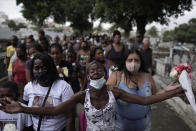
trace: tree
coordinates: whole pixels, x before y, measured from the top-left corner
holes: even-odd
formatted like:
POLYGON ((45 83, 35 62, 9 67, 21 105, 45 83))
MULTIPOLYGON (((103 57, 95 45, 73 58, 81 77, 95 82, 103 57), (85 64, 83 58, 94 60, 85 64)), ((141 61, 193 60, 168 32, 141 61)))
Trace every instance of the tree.
POLYGON ((100 33, 104 30, 103 29, 101 23, 99 23, 99 25, 93 29, 93 32, 100 33))
POLYGON ((92 4, 91 0, 66 0, 66 10, 67 20, 71 22, 71 27, 75 30, 79 30, 79 33, 82 34, 85 30, 88 31, 86 30, 91 30, 93 25, 89 20, 91 18, 93 7, 93 2, 92 4))
POLYGON ((20 23, 16 26, 19 28, 26 28, 27 27, 26 24, 22 23, 20 23))
POLYGON ((149 23, 154 22, 152 21, 158 22, 162 24, 167 24, 169 20, 168 17, 172 16, 177 17, 180 15, 184 15, 183 14, 185 10, 190 10, 192 6, 192 0, 173 0, 171 1, 165 0, 120 0, 122 1, 115 0, 97 0, 96 2, 95 11, 97 18, 101 18, 104 22, 107 22, 116 23, 123 29, 131 30, 133 26, 137 26, 137 32, 141 34, 143 36, 146 30, 145 31, 145 26, 149 23))
POLYGON ((192 19, 186 24, 182 24, 178 26, 180 27, 176 27, 174 30, 175 34, 175 40, 177 41, 191 43, 195 43, 196 41, 196 19, 192 19))
POLYGON ((154 26, 153 26, 148 30, 148 34, 152 36, 153 37, 158 37, 158 31, 156 27, 154 26))
POLYGON ((181 24, 181 26, 180 24, 178 28, 177 26, 174 30, 174 35, 175 33, 174 38, 175 40, 180 42, 184 42, 187 41, 187 36, 185 35, 187 35, 186 31, 188 30, 189 26, 188 24, 181 24))
POLYGON ((174 31, 172 30, 170 31, 165 31, 163 34, 163 42, 167 42, 175 40, 174 39, 174 31))
POLYGON ((31 21, 37 25, 39 26, 43 26, 44 25, 44 21, 48 18, 53 18, 55 22, 60 23, 65 23, 66 19, 66 10, 65 12, 66 6, 66 1, 68 0, 17 0, 17 4, 23 4, 22 9, 22 11, 21 11, 23 15, 26 19, 31 21))
POLYGON ((131 6, 129 7, 126 5, 131 5, 129 0, 125 0, 121 1, 117 0, 97 0, 95 6, 95 14, 96 18, 101 18, 101 22, 108 22, 113 24, 116 26, 112 26, 117 28, 119 27, 123 29, 124 29, 126 37, 127 36, 129 36, 129 33, 132 29, 133 22, 133 18, 130 12, 129 8, 133 8, 131 6))
POLYGON ((92 23, 88 21, 92 12, 93 6, 91 0, 17 0, 17 4, 23 3, 22 13, 25 18, 31 21, 39 26, 43 26, 44 25, 44 21, 48 18, 53 18, 55 22, 62 24, 66 22, 66 21, 70 21, 71 23, 71 27, 75 28, 73 29, 78 29, 81 33, 85 30, 91 29, 92 27, 92 23))
POLYGON ((196 45, 196 19, 194 18, 190 20, 189 21, 186 25, 186 23, 184 24, 182 24, 177 27, 173 30, 164 32, 163 37, 163 41, 176 41, 184 43, 184 42, 189 43, 195 43, 196 45))
POLYGON ((8 20, 8 27, 16 31, 17 30, 17 26, 15 22, 16 21, 10 20, 8 20))
POLYGON ((26 28, 26 25, 24 23, 20 23, 16 24, 17 23, 13 20, 8 20, 7 24, 9 25, 7 26, 15 31, 17 31, 21 28, 26 28))
POLYGON ((39 26, 43 26, 44 22, 44 20, 50 16, 51 8, 51 1, 49 0, 43 0, 45 1, 39 0, 17 0, 17 4, 21 4, 21 3, 23 4, 22 9, 22 11, 21 11, 23 15, 26 19, 31 21, 37 25, 39 26))

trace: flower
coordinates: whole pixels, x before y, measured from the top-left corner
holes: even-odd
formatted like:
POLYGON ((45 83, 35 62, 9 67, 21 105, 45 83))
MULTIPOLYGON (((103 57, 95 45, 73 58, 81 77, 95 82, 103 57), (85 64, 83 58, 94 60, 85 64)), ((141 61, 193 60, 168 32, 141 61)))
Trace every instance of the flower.
POLYGON ((178 78, 178 74, 177 70, 172 70, 170 73, 170 77, 175 80, 178 78))
POLYGON ((3 131, 19 131, 16 129, 16 125, 14 124, 8 123, 10 124, 6 124, 4 127, 3 131))
POLYGON ((192 80, 195 76, 191 73, 189 73, 190 80, 191 78, 192 80))
POLYGON ((110 68, 112 72, 119 70, 118 69, 118 67, 116 66, 111 66, 110 68))
POLYGON ((178 79, 183 70, 187 70, 185 71, 190 75, 188 76, 192 79, 194 76, 190 73, 192 70, 192 66, 187 64, 187 63, 183 64, 179 64, 178 66, 174 67, 170 73, 170 76, 173 80, 178 81, 178 79))

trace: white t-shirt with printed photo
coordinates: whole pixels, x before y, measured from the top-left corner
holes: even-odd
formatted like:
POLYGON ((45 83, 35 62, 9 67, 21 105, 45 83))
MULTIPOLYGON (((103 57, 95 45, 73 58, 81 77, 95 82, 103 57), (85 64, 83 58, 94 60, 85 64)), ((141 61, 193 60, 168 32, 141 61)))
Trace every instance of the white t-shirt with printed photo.
MULTIPOLYGON (((7 125, 5 124, 14 124, 16 127, 18 131, 21 131, 25 128, 23 127, 28 127, 32 125, 31 121, 29 121, 28 116, 29 115, 21 113, 13 114, 9 114, 4 112, 0 110, 0 131, 3 131, 5 126, 7 125)), ((21 105, 25 106, 24 104, 21 105)))
MULTIPOLYGON (((70 85, 66 82, 62 80, 58 80, 54 82, 52 86, 48 97, 46 102, 45 107, 51 107, 56 106, 66 101, 72 97, 74 93, 70 85)), ((34 83, 30 82, 25 86, 24 90, 24 94, 23 98, 24 100, 29 102, 28 105, 30 107, 40 107, 42 104, 49 88, 50 87, 44 87, 37 83, 33 82, 34 83)), ((60 115, 54 116, 44 116, 42 120, 41 126, 41 130, 44 131, 59 131, 65 127, 66 123, 65 113, 60 115)), ((33 115, 31 115, 32 119, 33 126, 34 130, 37 130, 39 118, 39 116, 33 115)))

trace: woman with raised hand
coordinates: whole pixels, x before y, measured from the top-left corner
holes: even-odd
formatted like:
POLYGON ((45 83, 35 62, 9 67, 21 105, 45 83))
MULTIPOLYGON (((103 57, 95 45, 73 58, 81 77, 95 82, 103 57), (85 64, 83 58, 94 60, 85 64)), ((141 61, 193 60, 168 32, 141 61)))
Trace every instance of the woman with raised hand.
POLYGON ((12 113, 22 112, 27 113, 38 115, 53 115, 62 114, 70 111, 74 105, 75 106, 78 102, 84 104, 86 118, 87 120, 87 131, 101 131, 105 130, 110 131, 114 131, 115 119, 115 115, 116 99, 120 99, 129 103, 134 103, 146 105, 156 103, 172 97, 181 95, 184 91, 180 86, 180 85, 175 86, 171 86, 171 85, 167 87, 167 90, 171 90, 158 95, 148 96, 146 97, 130 94, 120 89, 116 88, 112 90, 108 90, 107 86, 105 84, 106 81, 104 77, 105 73, 103 64, 100 63, 95 61, 92 61, 92 62, 88 64, 87 71, 88 74, 90 79, 90 86, 93 87, 85 90, 86 91, 81 91, 73 96, 71 99, 57 106, 53 107, 41 107, 37 108, 33 107, 29 108, 30 107, 23 107, 19 104, 16 102, 9 100, 10 99, 3 100, 5 105, 3 108, 4 111, 12 113))
MULTIPOLYGON (((126 57, 125 58, 124 65, 124 69, 121 71, 117 71, 112 73, 107 82, 108 87, 116 88, 124 90, 127 93, 131 94, 145 97, 154 95, 164 93, 167 88, 157 93, 156 90, 156 86, 152 77, 150 73, 146 73, 144 64, 141 56, 139 51, 137 49, 133 48, 128 52, 128 53, 126 57)), ((118 131, 132 130, 135 131, 150 131, 151 127, 151 116, 152 114, 150 105, 142 105, 130 103, 119 99, 117 100, 116 109, 116 117, 115 130, 118 131)))
MULTIPOLYGON (((58 73, 58 72, 52 58, 47 54, 43 53, 39 53, 33 57, 32 62, 30 68, 30 77, 31 79, 29 83, 25 85, 23 99, 28 103, 28 107, 54 107, 70 99, 74 93, 73 92, 71 87, 68 83, 63 80, 60 80, 58 73), (48 94, 48 98, 47 96, 46 94, 48 94)), ((71 113, 67 112, 66 116, 63 114, 51 117, 47 116, 42 118, 41 122, 41 130, 44 131, 57 131, 66 130, 64 129, 70 130, 74 128, 73 118, 71 113)), ((40 119, 39 116, 33 115, 31 116, 34 130, 37 130, 39 123, 40 119)))

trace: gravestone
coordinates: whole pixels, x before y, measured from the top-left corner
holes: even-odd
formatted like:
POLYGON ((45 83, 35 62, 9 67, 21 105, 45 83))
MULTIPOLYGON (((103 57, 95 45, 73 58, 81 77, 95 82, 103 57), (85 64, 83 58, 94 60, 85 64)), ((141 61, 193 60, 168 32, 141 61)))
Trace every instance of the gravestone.
POLYGON ((189 59, 187 55, 185 54, 184 53, 181 59, 181 63, 189 63, 188 59, 189 61, 189 59))
POLYGON ((180 59, 181 59, 179 55, 177 54, 175 54, 173 58, 173 65, 175 66, 179 64, 180 64, 180 59))

